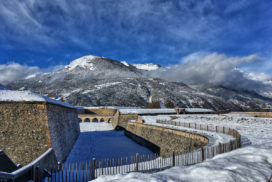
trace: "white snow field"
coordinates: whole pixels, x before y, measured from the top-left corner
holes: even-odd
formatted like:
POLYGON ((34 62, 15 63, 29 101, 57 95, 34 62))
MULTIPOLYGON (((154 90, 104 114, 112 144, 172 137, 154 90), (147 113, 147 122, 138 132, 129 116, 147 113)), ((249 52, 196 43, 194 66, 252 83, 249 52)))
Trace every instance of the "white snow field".
MULTIPOLYGON (((201 163, 195 165, 175 167, 156 173, 141 173, 131 172, 133 173, 115 175, 101 176, 93 181, 97 182, 115 181, 122 182, 138 182, 142 181, 155 182, 163 182, 186 181, 190 182, 209 181, 231 182, 234 181, 250 182, 261 181, 267 182, 268 181, 272 181, 272 119, 264 118, 257 118, 240 115, 179 115, 178 119, 173 119, 175 121, 195 123, 230 127, 237 130, 242 136, 243 147, 234 151, 218 155, 201 163)), ((155 124, 156 119, 171 119, 170 116, 143 116, 144 120, 149 124, 155 124)), ((165 126, 169 128, 174 126, 165 126)))
POLYGON ((94 158, 97 160, 118 158, 125 157, 135 156, 136 153, 143 154, 154 154, 150 150, 136 143, 129 138, 125 136, 123 131, 114 131, 111 124, 105 123, 80 123, 80 128, 81 132, 79 137, 69 155, 66 160, 66 163, 71 163, 87 161, 91 160, 94 158))

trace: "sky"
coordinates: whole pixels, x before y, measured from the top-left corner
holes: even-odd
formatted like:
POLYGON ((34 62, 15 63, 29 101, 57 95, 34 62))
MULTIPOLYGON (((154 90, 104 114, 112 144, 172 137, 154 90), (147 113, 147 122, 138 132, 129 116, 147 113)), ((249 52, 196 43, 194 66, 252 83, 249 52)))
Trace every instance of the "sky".
POLYGON ((19 64, 23 67, 31 67, 31 69, 50 69, 60 65, 67 65, 72 60, 87 55, 97 55, 131 63, 151 63, 160 64, 164 66, 169 65, 184 64, 187 60, 199 58, 211 54, 222 54, 228 57, 244 57, 256 54, 257 59, 249 64, 240 65, 245 71, 263 73, 272 75, 272 19, 272 0, 205 0, 201 1, 195 0, 77 0, 56 0, 52 1, 36 0, 0 0, 0 66, 19 64))

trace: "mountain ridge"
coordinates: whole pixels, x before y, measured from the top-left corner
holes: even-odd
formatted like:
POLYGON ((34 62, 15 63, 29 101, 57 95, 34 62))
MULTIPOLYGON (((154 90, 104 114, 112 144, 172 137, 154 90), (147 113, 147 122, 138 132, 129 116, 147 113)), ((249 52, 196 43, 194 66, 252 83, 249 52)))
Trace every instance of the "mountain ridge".
POLYGON ((218 87, 202 88, 195 89, 181 82, 171 82, 157 78, 152 78, 142 72, 146 70, 139 69, 132 65, 127 63, 127 65, 123 63, 112 59, 94 56, 85 56, 73 61, 62 69, 55 72, 41 75, 21 81, 13 82, 8 85, 9 89, 17 90, 22 88, 46 94, 54 93, 63 100, 73 105, 94 106, 137 106, 144 107, 148 102, 151 95, 155 101, 159 101, 164 104, 169 101, 173 102, 178 107, 197 107, 210 108, 219 111, 224 111, 228 110, 235 111, 255 111, 265 107, 272 107, 272 100, 255 94, 241 91, 234 91, 229 88, 218 87))

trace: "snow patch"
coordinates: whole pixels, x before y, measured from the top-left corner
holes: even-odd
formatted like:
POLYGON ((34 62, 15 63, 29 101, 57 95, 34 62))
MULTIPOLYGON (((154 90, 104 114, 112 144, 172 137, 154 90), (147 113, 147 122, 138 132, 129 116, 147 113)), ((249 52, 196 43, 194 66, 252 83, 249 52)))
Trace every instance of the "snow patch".
POLYGON ((28 76, 24 78, 27 79, 35 78, 37 76, 34 74, 30 74, 32 75, 28 75, 28 76))
POLYGON ((131 66, 125 61, 121 61, 121 63, 128 67, 131 66))

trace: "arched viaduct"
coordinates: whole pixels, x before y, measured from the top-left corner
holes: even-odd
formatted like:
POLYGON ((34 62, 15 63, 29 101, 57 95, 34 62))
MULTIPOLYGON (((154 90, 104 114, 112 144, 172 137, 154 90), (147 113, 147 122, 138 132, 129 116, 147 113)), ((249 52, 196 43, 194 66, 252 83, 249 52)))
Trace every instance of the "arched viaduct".
POLYGON ((104 122, 111 123, 113 119, 113 116, 111 115, 102 115, 86 114, 78 114, 78 118, 82 121, 80 122, 104 122))

